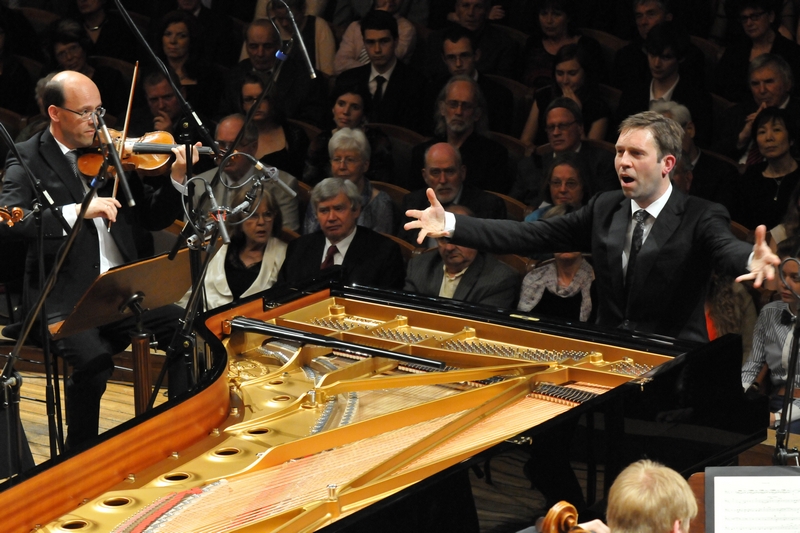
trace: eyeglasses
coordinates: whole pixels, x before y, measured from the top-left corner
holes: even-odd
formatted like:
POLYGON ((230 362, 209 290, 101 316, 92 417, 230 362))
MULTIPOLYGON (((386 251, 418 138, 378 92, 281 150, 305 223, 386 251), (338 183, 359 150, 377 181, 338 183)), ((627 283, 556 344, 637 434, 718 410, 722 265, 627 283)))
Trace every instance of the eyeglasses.
POLYGON ((55 54, 57 60, 61 61, 71 56, 78 54, 82 50, 81 45, 74 43, 68 45, 64 48, 55 54))
POLYGON ((575 124, 578 121, 572 121, 572 122, 547 125, 545 129, 547 132, 552 133, 557 129, 563 131, 575 124))
POLYGON ((561 189, 563 185, 569 190, 573 190, 577 189, 580 185, 579 181, 571 180, 567 180, 566 182, 558 180, 550 180, 549 184, 552 188, 561 189))
POLYGON ((343 163, 349 167, 361 162, 362 160, 361 158, 345 157, 344 158, 340 157, 335 157, 331 159, 331 163, 335 165, 340 165, 343 163))
POLYGON ((460 107, 464 111, 471 111, 475 109, 476 105, 472 103, 468 102, 464 102, 453 100, 448 100, 444 102, 448 108, 452 110, 456 110, 460 107))
POLYGON ((103 117, 106 111, 101 105, 95 109, 88 109, 81 111, 77 111, 61 106, 55 106, 64 110, 78 115, 81 120, 88 120, 92 115, 96 113, 99 117, 103 117))
POLYGON ((760 18, 766 14, 765 10, 760 12, 756 12, 749 15, 741 15, 739 18, 740 24, 744 24, 749 21, 752 22, 757 22, 760 18))
POLYGON ((255 213, 251 216, 251 220, 255 220, 262 219, 267 222, 271 221, 274 219, 275 213, 271 211, 266 211, 268 212, 260 213, 255 213))

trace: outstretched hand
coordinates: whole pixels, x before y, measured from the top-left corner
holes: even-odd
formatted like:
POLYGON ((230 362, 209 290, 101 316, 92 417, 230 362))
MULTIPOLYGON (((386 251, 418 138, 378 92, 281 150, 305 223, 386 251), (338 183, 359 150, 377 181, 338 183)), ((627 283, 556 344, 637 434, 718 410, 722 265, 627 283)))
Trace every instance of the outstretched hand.
POLYGON ((419 229, 419 235, 417 239, 418 244, 422 244, 427 237, 431 237, 436 238, 449 236, 445 229, 445 212, 443 207, 436 197, 432 188, 427 188, 426 194, 431 206, 422 211, 418 210, 409 210, 405 212, 406 216, 415 219, 405 224, 404 228, 407 232, 415 229, 419 229))
POLYGON ((749 267, 750 273, 738 277, 735 281, 739 282, 749 280, 754 280, 754 287, 759 288, 765 280, 773 280, 775 277, 775 267, 781 264, 778 256, 774 254, 766 242, 766 226, 760 224, 755 231, 755 243, 753 249, 753 257, 749 267))

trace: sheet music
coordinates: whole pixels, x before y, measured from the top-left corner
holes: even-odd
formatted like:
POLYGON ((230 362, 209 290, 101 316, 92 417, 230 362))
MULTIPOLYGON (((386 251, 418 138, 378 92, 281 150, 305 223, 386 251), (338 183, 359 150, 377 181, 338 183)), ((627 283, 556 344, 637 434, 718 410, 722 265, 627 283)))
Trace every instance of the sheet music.
POLYGON ((779 533, 797 533, 800 529, 800 476, 722 476, 714 478, 714 498, 715 532, 779 533))

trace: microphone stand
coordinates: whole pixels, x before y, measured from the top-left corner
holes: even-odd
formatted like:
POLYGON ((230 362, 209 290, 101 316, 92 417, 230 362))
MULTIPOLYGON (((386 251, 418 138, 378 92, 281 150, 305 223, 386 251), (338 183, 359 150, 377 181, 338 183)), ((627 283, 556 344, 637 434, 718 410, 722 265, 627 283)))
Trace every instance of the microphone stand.
MULTIPOLYGON (((796 466, 800 466, 798 459, 800 455, 797 448, 787 449, 787 436, 789 424, 789 412, 792 406, 797 370, 800 330, 800 323, 795 315, 793 319, 793 336, 790 348, 790 352, 785 389, 781 413, 781 418, 776 431, 776 442, 773 461, 776 465, 787 465, 791 462, 796 466)), ((800 260, 793 258, 786 258, 780 266, 779 273, 782 283, 793 292, 795 299, 800 300, 799 296, 786 281, 783 269, 784 265, 790 261, 795 262, 800 268, 800 260)))

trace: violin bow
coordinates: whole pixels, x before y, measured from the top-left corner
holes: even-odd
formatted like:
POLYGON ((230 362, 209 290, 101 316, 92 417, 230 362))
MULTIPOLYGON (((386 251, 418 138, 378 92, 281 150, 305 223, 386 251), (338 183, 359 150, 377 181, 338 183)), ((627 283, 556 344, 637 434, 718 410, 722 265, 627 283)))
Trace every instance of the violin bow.
MULTIPOLYGON (((138 78, 139 66, 139 62, 137 61, 134 66, 131 85, 129 95, 129 99, 126 111, 126 117, 121 134, 121 138, 119 142, 119 147, 117 151, 124 156, 124 149, 129 127, 135 89, 138 78)), ((119 185, 119 176, 115 175, 112 195, 112 199, 116 199, 119 185)), ((110 220, 107 226, 107 231, 111 232, 111 223, 110 220)))

